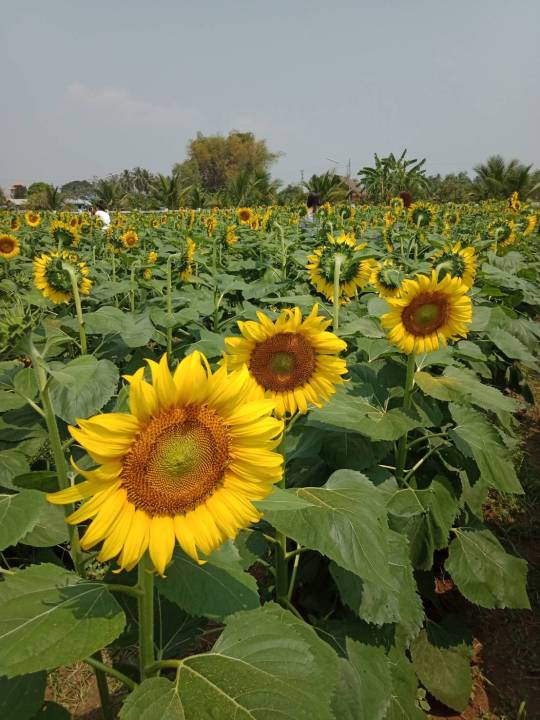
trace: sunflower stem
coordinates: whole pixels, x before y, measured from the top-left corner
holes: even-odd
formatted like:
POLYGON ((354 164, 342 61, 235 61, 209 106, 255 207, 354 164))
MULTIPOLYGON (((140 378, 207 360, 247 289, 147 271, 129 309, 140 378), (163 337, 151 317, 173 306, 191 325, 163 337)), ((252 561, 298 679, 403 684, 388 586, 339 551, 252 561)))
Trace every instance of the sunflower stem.
POLYGON ((114 720, 114 715, 112 707, 107 679, 104 669, 105 667, 103 660, 101 651, 97 651, 92 657, 95 662, 92 666, 95 676, 104 720, 114 720))
POLYGON ((85 658, 84 662, 96 670, 98 670, 105 674, 115 678, 124 684, 131 690, 135 690, 137 686, 137 683, 120 671, 115 668, 104 663, 97 659, 97 654, 91 657, 85 658))
MULTIPOLYGON (((406 377, 404 390, 403 409, 406 410, 410 409, 412 398, 412 392, 414 384, 415 362, 415 353, 408 354, 407 360, 406 377)), ((402 480, 407 456, 407 443, 408 433, 405 433, 399 440, 396 459, 396 478, 398 482, 402 480)))
POLYGON ((339 252, 334 257, 334 276, 333 299, 333 331, 337 334, 339 326, 339 310, 340 288, 340 274, 343 257, 339 252))
POLYGON ((168 256, 166 263, 166 308, 168 317, 168 324, 166 336, 167 336, 167 354, 170 360, 172 357, 172 344, 173 328, 171 323, 172 319, 173 306, 172 301, 172 264, 173 260, 182 257, 182 253, 175 253, 168 256))
MULTIPOLYGON (((50 444, 57 476, 59 490, 69 489, 70 485, 65 457, 53 407, 48 388, 48 380, 42 356, 38 352, 30 339, 29 346, 29 353, 32 359, 32 365, 36 379, 42 407, 48 432, 50 444)), ((71 547, 71 556, 75 570, 79 575, 84 576, 84 570, 77 527, 68 523, 68 534, 71 547)), ((72 513, 74 509, 72 504, 68 504, 63 506, 66 517, 72 513)))
POLYGON ((79 331, 81 354, 83 355, 87 354, 87 344, 85 327, 85 323, 83 315, 77 277, 75 270, 70 263, 63 263, 63 269, 67 271, 70 277, 72 292, 75 304, 77 319, 79 327, 79 331))
POLYGON ((142 592, 138 598, 139 642, 140 677, 141 682, 145 679, 153 674, 152 667, 155 663, 154 650, 154 577, 153 570, 148 553, 145 553, 139 562, 138 567, 138 589, 142 592))

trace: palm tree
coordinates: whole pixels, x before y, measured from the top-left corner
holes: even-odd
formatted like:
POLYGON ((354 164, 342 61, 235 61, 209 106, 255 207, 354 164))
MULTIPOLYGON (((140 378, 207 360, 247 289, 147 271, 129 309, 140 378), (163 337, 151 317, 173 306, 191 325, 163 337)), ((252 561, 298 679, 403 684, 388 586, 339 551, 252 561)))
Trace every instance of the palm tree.
POLYGON ((335 202, 346 199, 347 189, 340 177, 336 175, 333 171, 328 171, 321 175, 312 175, 308 181, 303 182, 304 187, 310 192, 317 193, 320 197, 321 203, 330 202, 335 202))
POLYGON ((30 196, 28 204, 30 208, 56 211, 61 209, 63 204, 64 196, 60 189, 60 187, 49 184, 44 184, 40 191, 30 196))
POLYGON ((368 197, 372 202, 381 203, 387 202, 401 191, 410 191, 413 195, 417 193, 422 194, 429 188, 429 180, 426 176, 424 166, 426 160, 406 159, 406 148, 397 159, 393 153, 386 157, 381 158, 374 153, 375 167, 366 166, 361 169, 358 174, 368 197))
POLYGON ((150 190, 153 180, 151 173, 147 170, 138 166, 133 169, 131 176, 134 189, 139 193, 148 194, 150 190))
POLYGON ((191 186, 183 187, 180 176, 174 172, 171 176, 167 176, 160 174, 157 175, 155 181, 152 183, 151 190, 152 199, 164 207, 171 210, 180 208, 183 198, 189 193, 192 188, 191 186))
POLYGON ((537 173, 531 173, 532 165, 525 166, 516 159, 506 162, 501 155, 493 155, 488 158, 486 162, 475 166, 474 170, 476 174, 474 181, 477 194, 481 198, 497 198, 502 199, 510 197, 516 191, 523 200, 540 190, 537 173))
POLYGON ((121 183, 115 179, 106 180, 102 179, 97 183, 96 190, 96 201, 100 204, 109 209, 115 209, 119 207, 126 195, 126 192, 121 183))

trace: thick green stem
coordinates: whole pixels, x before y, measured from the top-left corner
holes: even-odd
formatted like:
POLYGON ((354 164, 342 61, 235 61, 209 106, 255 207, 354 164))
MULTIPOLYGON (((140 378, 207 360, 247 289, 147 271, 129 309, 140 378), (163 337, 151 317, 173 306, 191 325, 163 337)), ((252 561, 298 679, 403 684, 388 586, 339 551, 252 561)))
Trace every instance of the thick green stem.
POLYGON ((334 258, 334 277, 333 300, 333 332, 338 333, 339 323, 340 292, 340 274, 343 258, 341 254, 337 253, 334 258))
MULTIPOLYGON (((406 410, 410 409, 412 398, 412 391, 414 383, 415 363, 415 356, 412 352, 407 359, 407 364, 403 403, 403 409, 406 410)), ((408 433, 405 433, 400 439, 398 444, 396 462, 396 478, 399 482, 403 477, 403 473, 406 461, 407 453, 407 443, 408 433)))
POLYGON ((114 715, 111 703, 110 695, 101 652, 99 651, 94 654, 93 658, 96 662, 96 664, 92 665, 96 679, 102 710, 104 720, 114 720, 114 715))
POLYGON ((172 260, 183 257, 182 253, 174 253, 167 258, 166 267, 166 308, 169 326, 167 328, 167 353, 170 360, 172 353, 172 343, 173 329, 171 324, 173 308, 172 299, 172 260))
MULTIPOLYGON (((56 470, 59 490, 70 488, 67 466, 53 406, 49 394, 46 370, 43 366, 43 359, 32 344, 31 347, 32 362, 48 432, 50 444, 56 470)), ((83 576, 83 565, 77 526, 68 524, 68 532, 71 549, 71 556, 76 572, 83 576)), ((74 508, 71 504, 63 506, 66 517, 72 513, 74 508)))
POLYGON ((141 682, 152 674, 150 668, 155 663, 154 650, 154 578, 153 569, 147 552, 139 561, 138 570, 138 586, 142 593, 138 599, 139 641, 140 678, 141 682))
MULTIPOLYGON (((135 271, 140 268, 140 262, 136 261, 132 263, 130 271, 130 278, 132 286, 135 282, 135 271)), ((135 312, 135 289, 131 287, 130 292, 130 310, 132 313, 135 312)))
POLYGON ((83 315, 76 271, 72 265, 64 262, 63 267, 68 273, 70 277, 72 289, 72 292, 75 304, 76 312, 79 328, 80 345, 81 353, 84 356, 87 352, 87 344, 85 328, 85 323, 83 315))
POLYGON ((85 659, 84 661, 93 668, 98 670, 105 674, 115 678, 124 684, 131 690, 135 690, 137 686, 137 683, 123 673, 111 666, 107 665, 96 658, 96 655, 85 659))

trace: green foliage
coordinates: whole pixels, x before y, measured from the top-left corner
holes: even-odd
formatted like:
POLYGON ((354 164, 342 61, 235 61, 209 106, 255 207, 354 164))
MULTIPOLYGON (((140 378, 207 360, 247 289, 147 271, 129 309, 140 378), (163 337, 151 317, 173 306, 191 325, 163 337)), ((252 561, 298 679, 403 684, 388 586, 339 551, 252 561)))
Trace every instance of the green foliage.
POLYGON ((366 166, 358 172, 363 187, 369 200, 378 203, 388 202, 391 198, 397 196, 400 191, 409 191, 414 195, 418 192, 423 193, 429 186, 429 181, 425 174, 424 167, 426 160, 406 159, 406 148, 398 159, 393 153, 386 157, 380 158, 376 153, 374 157, 375 163, 373 167, 366 166))
POLYGON ((43 672, 39 672, 29 675, 23 675, 13 678, 0 677, 0 715, 3 720, 31 720, 36 717, 43 703, 47 679, 47 674, 43 672))

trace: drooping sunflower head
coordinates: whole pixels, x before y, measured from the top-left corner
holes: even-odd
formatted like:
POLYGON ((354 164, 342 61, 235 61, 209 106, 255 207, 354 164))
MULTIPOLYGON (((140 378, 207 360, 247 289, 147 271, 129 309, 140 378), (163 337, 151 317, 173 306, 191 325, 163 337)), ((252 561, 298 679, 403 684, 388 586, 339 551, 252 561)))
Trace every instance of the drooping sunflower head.
POLYGON ((523 231, 524 236, 528 236, 532 234, 537 226, 538 221, 538 217, 536 213, 531 213, 526 216, 527 224, 523 231))
POLYGON ((408 218, 411 224, 419 228, 426 229, 433 225, 436 217, 436 209, 431 203, 423 201, 419 201, 410 205, 408 212, 408 218))
POLYGON ((519 215, 512 221, 514 229, 522 233, 524 237, 531 235, 534 231, 537 224, 537 215, 533 213, 519 215))
POLYGON ((274 322, 262 312, 257 313, 259 321, 238 322, 241 337, 230 337, 225 339, 226 353, 223 358, 227 367, 234 369, 247 365, 251 375, 264 394, 275 402, 278 416, 293 415, 298 412, 305 414, 311 404, 319 407, 328 401, 335 391, 335 385, 343 382, 342 376, 347 372, 346 362, 337 355, 346 348, 346 343, 327 330, 330 323, 318 314, 318 306, 316 305, 304 320, 299 308, 284 310, 274 322))
POLYGON ((203 354, 195 352, 183 360, 171 375, 165 355, 159 363, 149 361, 153 383, 144 380, 144 367, 129 377, 129 413, 106 413, 78 422, 78 427, 69 427, 72 435, 98 465, 94 471, 76 470, 87 480, 71 488, 48 496, 49 502, 64 504, 91 498, 67 519, 74 524, 93 519, 81 540, 82 548, 88 549, 104 541, 98 557, 102 562, 117 557, 121 568, 128 570, 135 566, 148 549, 154 568, 163 575, 177 542, 188 555, 199 562, 199 552, 208 554, 261 516, 251 502, 265 498, 282 476, 282 456, 274 451, 283 430, 283 423, 271 416, 275 403, 262 397, 245 368, 229 373, 224 366, 213 374, 203 354))
POLYGON ((388 330, 387 339, 398 347, 405 354, 433 352, 446 345, 448 340, 461 336, 465 337, 468 332, 468 327, 472 320, 472 305, 470 297, 466 295, 468 288, 460 279, 446 275, 439 280, 434 270, 430 276, 417 275, 415 279, 407 279, 403 281, 399 296, 385 299, 390 307, 390 311, 382 316, 381 323, 388 330))
POLYGON ((121 242, 125 249, 131 249, 135 247, 139 244, 139 237, 137 233, 133 230, 128 230, 120 236, 121 242))
POLYGON ((351 233, 343 233, 337 236, 329 235, 326 244, 316 249, 312 255, 308 257, 307 267, 310 279, 315 288, 329 300, 333 302, 334 296, 334 282, 336 267, 339 271, 339 302, 345 302, 354 296, 359 288, 363 288, 369 281, 372 268, 372 261, 361 257, 357 254, 365 248, 366 244, 358 244, 351 233))
POLYGON ((394 225, 397 220, 397 217, 393 212, 389 211, 385 213, 384 218, 384 223, 386 228, 391 227, 394 225))
POLYGON ((439 278, 449 275, 460 279, 469 288, 473 287, 478 263, 475 249, 471 246, 463 248, 459 242, 452 246, 444 248, 441 252, 436 254, 433 259, 435 267, 439 278))
POLYGON ((370 282, 376 289, 380 296, 385 298, 390 297, 396 297, 399 293, 400 288, 405 276, 402 270, 396 266, 391 260, 386 260, 381 264, 377 263, 374 267, 371 274, 370 282))
POLYGON ((35 327, 39 324, 43 313, 42 309, 37 308, 28 304, 19 296, 13 297, 7 297, 5 296, 0 299, 0 356, 4 360, 12 359, 18 356, 21 351, 19 344, 20 340, 35 327))
POLYGON ((509 200, 509 207, 513 210, 517 212, 521 209, 521 203, 519 199, 519 193, 516 191, 514 191, 511 196, 509 200))
POLYGON ((32 228, 38 227, 41 222, 41 217, 39 213, 34 211, 29 211, 25 212, 25 221, 28 226, 32 228))
POLYGON ((516 239, 515 227, 511 220, 497 219, 488 224, 488 235, 494 240, 496 245, 506 246, 514 243, 516 239))
POLYGON ((86 263, 80 261, 76 255, 67 251, 46 253, 34 259, 34 285, 42 292, 43 296, 49 299, 55 304, 68 303, 73 299, 73 292, 70 274, 63 264, 69 263, 75 271, 77 280, 77 286, 80 294, 85 295, 89 294, 92 286, 92 282, 89 277, 90 272, 86 263))
POLYGON ((446 210, 443 216, 443 220, 445 228, 452 228, 458 225, 460 221, 460 216, 459 212, 455 209, 446 210))
POLYGON ((12 232, 15 232, 19 231, 21 227, 21 223, 19 217, 15 214, 10 220, 10 228, 12 232))
POLYGON ((205 220, 205 224, 208 236, 209 237, 211 237, 217 226, 218 222, 217 217, 216 219, 215 215, 209 215, 205 220))
POLYGON ((20 244, 18 240, 14 235, 6 234, 0 234, 0 259, 6 261, 11 260, 20 254, 20 244))
POLYGON ((231 247, 237 243, 239 238, 236 233, 236 225, 230 225, 226 227, 225 241, 227 246, 231 247))
POLYGON ((241 224, 247 225, 251 225, 253 218, 254 213, 251 208, 241 207, 236 210, 238 219, 241 224))
POLYGON ((77 228, 72 227, 67 223, 57 220, 52 222, 49 227, 49 231, 57 244, 62 247, 73 246, 77 246, 80 241, 80 237, 77 228))

